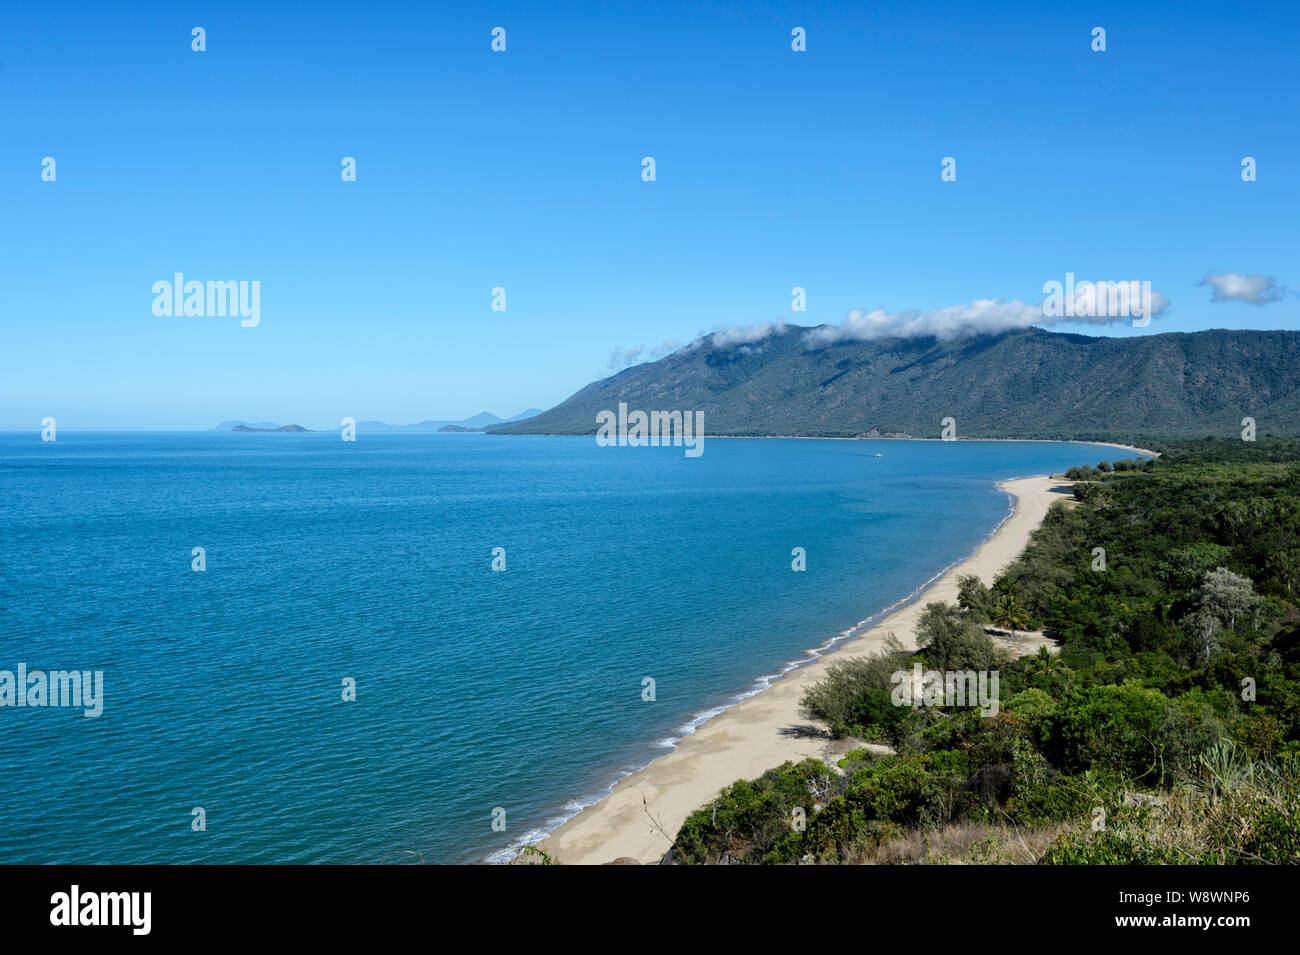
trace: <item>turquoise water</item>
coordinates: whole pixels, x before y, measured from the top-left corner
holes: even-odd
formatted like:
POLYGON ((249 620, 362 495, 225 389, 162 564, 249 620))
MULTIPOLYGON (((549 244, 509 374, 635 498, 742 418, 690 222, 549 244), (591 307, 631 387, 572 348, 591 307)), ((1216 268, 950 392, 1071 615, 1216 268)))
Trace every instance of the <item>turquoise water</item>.
POLYGON ((98 719, 73 709, 0 707, 0 861, 29 863, 272 862, 368 863, 422 858, 428 862, 480 861, 548 828, 660 754, 708 714, 735 701, 970 553, 1009 512, 995 481, 1128 455, 1111 448, 1072 444, 710 439, 701 458, 688 459, 680 448, 600 448, 589 438, 361 434, 353 445, 332 434, 60 433, 55 444, 31 434, 0 433, 0 668, 103 670, 104 702, 98 719), (807 572, 791 572, 791 549, 806 548, 807 572), (191 571, 193 547, 206 548, 206 572, 191 571), (491 570, 494 547, 506 548, 506 571, 491 570), (656 680, 656 700, 642 701, 643 677, 656 680), (206 832, 190 828, 195 806, 206 812, 206 832), (356 679, 356 701, 342 700, 343 679, 356 679), (496 808, 505 809, 505 832, 491 828, 496 808))

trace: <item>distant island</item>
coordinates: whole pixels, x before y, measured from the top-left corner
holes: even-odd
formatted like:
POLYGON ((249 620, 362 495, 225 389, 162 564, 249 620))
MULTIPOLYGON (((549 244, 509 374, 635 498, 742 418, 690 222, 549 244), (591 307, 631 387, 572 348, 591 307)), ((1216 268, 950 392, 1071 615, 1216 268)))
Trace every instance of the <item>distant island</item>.
POLYGON ((289 432, 314 433, 311 429, 307 429, 295 424, 276 427, 255 427, 242 424, 237 424, 229 430, 233 432, 256 432, 260 433, 289 432))

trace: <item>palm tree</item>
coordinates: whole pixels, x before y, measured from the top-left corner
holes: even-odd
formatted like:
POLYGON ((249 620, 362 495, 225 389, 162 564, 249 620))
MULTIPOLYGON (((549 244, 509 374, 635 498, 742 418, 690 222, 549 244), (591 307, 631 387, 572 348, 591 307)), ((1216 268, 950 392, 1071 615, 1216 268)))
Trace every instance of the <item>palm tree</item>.
POLYGON ((998 626, 1010 629, 1014 639, 1017 630, 1028 624, 1024 609, 1018 598, 1013 592, 1008 591, 1000 594, 990 613, 991 622, 998 626))
POLYGON ((1046 645, 1039 647, 1037 653, 1033 659, 1033 665, 1036 670, 1045 674, 1050 674, 1056 670, 1057 658, 1046 645))

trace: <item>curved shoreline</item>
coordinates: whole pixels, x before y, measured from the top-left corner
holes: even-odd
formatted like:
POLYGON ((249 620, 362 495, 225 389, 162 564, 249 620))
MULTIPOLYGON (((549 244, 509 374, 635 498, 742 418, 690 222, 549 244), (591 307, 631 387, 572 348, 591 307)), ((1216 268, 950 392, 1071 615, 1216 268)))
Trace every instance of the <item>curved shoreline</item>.
MULTIPOLYGON (((702 725, 768 688, 791 672, 817 663, 822 657, 861 636, 896 612, 921 599, 933 584, 964 563, 972 555, 967 555, 942 568, 905 596, 841 631, 815 647, 804 650, 804 658, 785 663, 779 670, 755 678, 746 689, 730 696, 726 702, 696 712, 675 730, 674 734, 656 741, 655 745, 674 752, 683 739, 694 734, 702 725)), ((620 772, 613 781, 601 791, 567 801, 564 805, 565 814, 554 817, 515 840, 508 846, 494 851, 486 857, 485 862, 499 864, 512 862, 526 845, 545 845, 547 840, 580 813, 606 799, 620 782, 645 770, 653 763, 666 757, 669 753, 661 753, 637 768, 620 772)), ((1015 513, 1015 496, 1008 491, 1008 510, 975 548, 974 553, 996 534, 1015 513)))
POLYGON ((997 486, 1013 497, 1012 510, 972 555, 937 575, 898 604, 872 616, 808 653, 813 658, 794 664, 763 686, 699 725, 696 732, 681 737, 674 750, 618 780, 604 797, 586 806, 537 843, 559 861, 568 864, 598 864, 629 856, 643 863, 657 862, 671 845, 668 833, 675 833, 687 816, 714 798, 722 788, 741 778, 754 778, 788 760, 829 757, 832 745, 819 726, 799 711, 804 688, 821 679, 829 662, 868 655, 882 648, 886 633, 894 632, 907 646, 914 646, 913 628, 926 602, 937 600, 956 601, 958 575, 974 573, 989 583, 998 571, 1019 555, 1051 505, 1072 482, 1041 476, 1002 481, 997 486))
MULTIPOLYGON (((932 442, 946 440, 941 438, 909 436, 898 436, 865 438, 854 436, 802 435, 797 434, 713 435, 705 433, 701 440, 801 440, 846 441, 932 442)), ((1071 443, 1109 447, 1134 452, 1154 459, 1161 456, 1160 452, 1131 445, 1096 439, 958 437, 952 440, 971 443, 992 442, 1025 443, 1071 443)), ((534 433, 517 434, 494 432, 483 432, 510 437, 591 437, 595 433, 567 434, 534 433)))

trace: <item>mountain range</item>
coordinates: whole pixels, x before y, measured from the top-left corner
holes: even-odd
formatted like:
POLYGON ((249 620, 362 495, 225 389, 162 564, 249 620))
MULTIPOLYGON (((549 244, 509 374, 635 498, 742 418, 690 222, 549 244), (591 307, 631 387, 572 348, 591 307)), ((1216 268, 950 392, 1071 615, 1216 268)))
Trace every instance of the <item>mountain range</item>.
POLYGON ((472 431, 484 430, 493 426, 520 422, 542 413, 540 409, 533 408, 504 419, 488 412, 483 412, 462 420, 435 420, 427 419, 414 424, 395 425, 380 421, 366 421, 358 422, 357 427, 359 431, 374 432, 436 432, 442 430, 462 429, 472 431))
POLYGON ((940 437, 943 418, 954 418, 957 437, 1121 440, 1178 435, 1239 434, 1245 417, 1255 419, 1260 434, 1300 434, 1300 332, 1215 330, 1122 337, 1095 337, 1030 329, 944 340, 928 337, 825 341, 825 332, 788 324, 730 345, 735 336, 709 335, 657 361, 637 365, 590 384, 554 408, 522 421, 492 427, 493 434, 590 434, 596 430, 596 413, 627 404, 629 410, 703 411, 706 435, 940 437))
MULTIPOLYGON (((357 424, 358 431, 368 432, 427 432, 450 431, 475 431, 484 430, 491 426, 521 422, 542 412, 534 408, 504 419, 485 411, 464 420, 426 420, 413 424, 395 425, 380 421, 362 421, 357 424)), ((208 431, 281 431, 290 429, 271 422, 247 422, 232 420, 221 423, 208 431)), ((341 430, 341 426, 335 426, 332 430, 341 430)))

